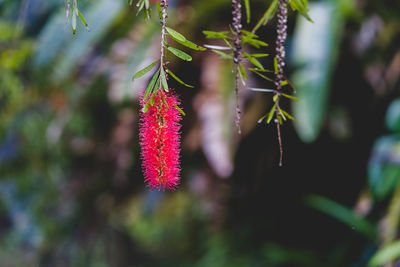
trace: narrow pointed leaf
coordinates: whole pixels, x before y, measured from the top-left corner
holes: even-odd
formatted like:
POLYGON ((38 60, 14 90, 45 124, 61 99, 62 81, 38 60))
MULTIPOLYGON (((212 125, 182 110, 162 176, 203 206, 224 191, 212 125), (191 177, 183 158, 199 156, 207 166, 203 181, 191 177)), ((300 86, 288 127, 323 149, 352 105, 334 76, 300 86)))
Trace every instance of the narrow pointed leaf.
POLYGON ((88 26, 88 24, 85 19, 81 12, 77 9, 77 12, 80 19, 82 23, 88 31, 90 30, 88 26))
POLYGON ((144 98, 145 102, 147 98, 152 92, 153 92, 154 88, 157 83, 159 76, 160 70, 158 70, 154 75, 152 78, 145 91, 144 98))
POLYGON ((162 68, 164 67, 161 67, 160 72, 160 76, 161 82, 163 87, 166 92, 169 92, 168 84, 167 81, 164 69, 162 68))
POLYGON ((216 50, 212 49, 213 52, 221 56, 222 59, 233 59, 233 54, 229 54, 216 50))
POLYGON ((168 47, 168 50, 176 56, 182 59, 183 60, 187 61, 191 61, 192 59, 192 57, 186 53, 176 48, 172 47, 168 47))
POLYGON ((180 41, 182 40, 177 39, 173 36, 171 36, 173 35, 169 36, 177 42, 191 49, 198 51, 204 51, 207 49, 194 43, 186 39, 185 41, 180 41))
POLYGON ((181 108, 180 109, 178 105, 174 105, 175 108, 184 116, 186 116, 186 114, 181 108))
POLYGON ((251 19, 251 15, 250 4, 249 0, 244 0, 246 12, 247 24, 249 24, 251 19))
POLYGON ((242 64, 239 64, 239 70, 244 79, 247 80, 248 77, 244 67, 242 64))
POLYGON ((301 101, 302 100, 298 98, 291 95, 286 94, 282 93, 280 93, 281 95, 287 98, 297 101, 301 101))
POLYGON ((72 12, 72 33, 75 34, 76 32, 77 26, 76 17, 76 13, 74 12, 72 12))
POLYGON ((194 86, 187 84, 184 82, 171 71, 172 70, 166 69, 166 72, 173 78, 177 81, 185 86, 192 88, 194 88, 194 86))
POLYGON ((274 16, 278 8, 278 0, 273 0, 273 1, 270 5, 266 12, 265 12, 263 16, 256 25, 253 29, 252 32, 256 32, 262 25, 266 25, 269 20, 274 16))
POLYGON ((274 104, 269 113, 267 118, 266 122, 268 125, 271 121, 275 112, 276 104, 274 104))
POLYGON ((176 31, 168 27, 166 27, 167 31, 171 37, 175 37, 173 38, 182 42, 185 42, 186 40, 186 39, 183 35, 176 31))
POLYGON ((133 76, 133 79, 139 78, 146 74, 147 73, 154 68, 154 66, 160 61, 158 60, 155 61, 149 65, 135 73, 133 76))

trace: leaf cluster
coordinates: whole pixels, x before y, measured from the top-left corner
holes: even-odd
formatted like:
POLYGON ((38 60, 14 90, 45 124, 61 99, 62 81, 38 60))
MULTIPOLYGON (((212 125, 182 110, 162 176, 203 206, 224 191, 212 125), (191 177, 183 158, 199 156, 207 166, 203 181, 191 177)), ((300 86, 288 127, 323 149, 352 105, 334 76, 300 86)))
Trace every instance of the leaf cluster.
MULTIPOLYGON (((144 99, 145 104, 142 111, 145 112, 148 110, 149 106, 154 104, 154 93, 158 90, 164 90, 165 92, 169 92, 168 79, 169 75, 171 77, 181 84, 185 86, 190 88, 194 88, 194 86, 186 83, 175 74, 164 64, 163 65, 159 64, 160 60, 157 60, 142 69, 138 71, 133 75, 133 79, 139 78, 143 76, 152 70, 158 65, 157 70, 153 75, 145 91, 144 95, 144 99)), ((166 35, 179 44, 187 48, 197 51, 203 51, 207 49, 194 43, 188 40, 184 35, 173 29, 169 27, 165 27, 166 31, 166 35)), ((177 48, 172 46, 166 41, 164 41, 164 47, 175 56, 180 59, 186 61, 191 61, 192 57, 187 53, 177 48)), ((158 2, 157 9, 161 20, 162 18, 162 13, 161 8, 158 2)), ((174 107, 183 115, 185 115, 182 109, 177 106, 174 107)), ((167 103, 164 101, 165 105, 167 103)))
POLYGON ((77 18, 79 18, 82 23, 88 31, 90 30, 88 26, 88 24, 82 13, 80 11, 77 4, 77 0, 75 0, 74 2, 73 0, 72 11, 69 15, 69 10, 67 10, 68 18, 67 23, 71 20, 72 33, 75 34, 76 34, 77 26, 77 18))
MULTIPOLYGON (((272 2, 261 18, 253 29, 253 32, 257 31, 261 26, 265 26, 275 15, 277 11, 279 2, 279 0, 273 0, 272 2)), ((308 20, 311 22, 313 22, 309 15, 308 14, 308 0, 289 0, 288 2, 290 5, 293 11, 297 11, 308 20)))

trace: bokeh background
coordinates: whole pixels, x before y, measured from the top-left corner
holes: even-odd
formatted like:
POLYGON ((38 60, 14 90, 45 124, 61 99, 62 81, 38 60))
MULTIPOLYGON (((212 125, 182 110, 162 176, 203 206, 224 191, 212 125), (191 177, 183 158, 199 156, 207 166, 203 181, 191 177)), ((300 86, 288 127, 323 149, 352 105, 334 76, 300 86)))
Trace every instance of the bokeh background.
MULTIPOLYGON (((143 181, 138 140, 139 96, 152 73, 132 82, 133 74, 159 57, 160 27, 154 6, 152 18, 147 22, 143 14, 136 16, 137 8, 122 0, 79 0, 78 4, 90 27, 88 32, 78 20, 77 34, 73 35, 65 17, 66 7, 63 0, 0 0, 0 266, 266 266, 393 266, 399 256, 400 176, 400 1, 344 0, 308 1, 312 24, 296 13, 290 11, 287 50, 287 74, 302 101, 284 104, 296 120, 282 126, 285 165, 278 167, 279 151, 275 126, 256 122, 272 107, 271 95, 242 88, 240 95, 243 134, 239 136, 234 124, 234 103, 232 65, 211 52, 191 52, 193 62, 182 62, 169 55, 169 67, 182 79, 196 88, 186 88, 170 79, 170 84, 180 96, 185 113, 182 130, 182 183, 175 192, 148 191, 143 181)), ((204 38, 202 30, 228 30, 231 19, 231 3, 227 0, 170 0, 168 24, 198 44, 217 44, 204 38)), ((272 70, 276 21, 272 20, 256 33, 271 46, 258 50, 247 48, 248 52, 269 53, 261 62, 272 70)), ((271 3, 266 0, 251 0, 252 22, 244 28, 251 29, 271 3)), ((271 88, 271 84, 250 74, 248 84, 252 87, 271 88)))

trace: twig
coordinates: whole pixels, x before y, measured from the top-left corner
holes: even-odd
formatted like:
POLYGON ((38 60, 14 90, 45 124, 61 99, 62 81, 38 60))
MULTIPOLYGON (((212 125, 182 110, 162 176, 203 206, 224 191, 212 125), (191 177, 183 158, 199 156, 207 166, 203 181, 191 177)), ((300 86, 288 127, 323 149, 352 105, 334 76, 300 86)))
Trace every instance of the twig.
POLYGON ((240 114, 241 112, 239 102, 239 78, 240 80, 239 73, 239 65, 241 61, 242 57, 241 52, 242 47, 241 46, 241 32, 242 26, 241 22, 242 16, 242 9, 241 5, 240 0, 232 0, 232 4, 233 8, 232 12, 233 22, 232 24, 235 35, 234 40, 234 48, 233 55, 234 53, 233 59, 235 67, 235 86, 236 108, 236 117, 235 121, 237 129, 239 134, 241 134, 240 121, 240 114))
POLYGON ((280 159, 279 166, 282 166, 283 160, 283 149, 280 128, 280 124, 279 119, 280 115, 280 109, 279 105, 280 95, 279 91, 281 90, 281 85, 284 80, 284 72, 283 68, 285 65, 285 43, 287 36, 287 5, 286 0, 279 0, 277 18, 278 18, 277 31, 276 49, 277 69, 275 80, 276 91, 275 94, 277 97, 275 104, 275 114, 276 118, 275 120, 277 127, 278 140, 279 144, 280 152, 280 159))

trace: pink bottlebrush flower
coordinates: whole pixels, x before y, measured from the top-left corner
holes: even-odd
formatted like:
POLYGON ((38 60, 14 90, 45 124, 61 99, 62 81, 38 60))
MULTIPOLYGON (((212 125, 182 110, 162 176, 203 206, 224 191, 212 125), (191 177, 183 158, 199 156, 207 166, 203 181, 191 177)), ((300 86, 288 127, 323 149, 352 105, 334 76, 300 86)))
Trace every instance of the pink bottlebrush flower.
MULTIPOLYGON (((180 168, 179 164, 180 150, 180 123, 181 117, 180 113, 174 106, 180 104, 177 96, 171 93, 166 93, 162 90, 159 90, 146 100, 154 105, 149 104, 146 112, 141 112, 140 129, 140 137, 142 164, 145 180, 151 189, 163 190, 167 189, 174 190, 179 183, 179 179, 180 168)), ((141 103, 142 109, 147 103, 142 96, 141 103)))

